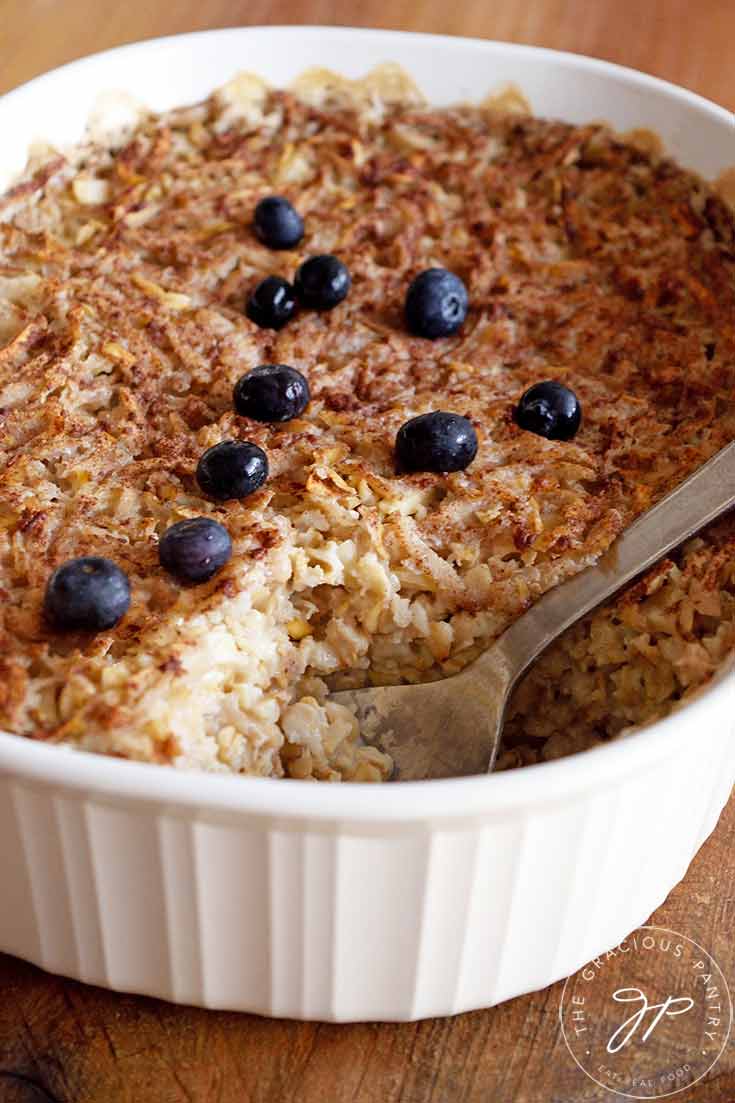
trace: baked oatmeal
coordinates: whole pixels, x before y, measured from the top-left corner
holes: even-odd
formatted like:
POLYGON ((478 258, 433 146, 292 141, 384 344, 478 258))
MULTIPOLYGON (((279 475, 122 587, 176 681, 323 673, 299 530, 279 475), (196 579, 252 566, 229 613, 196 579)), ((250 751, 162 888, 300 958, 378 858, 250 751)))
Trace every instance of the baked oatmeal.
MULTIPOLYGON (((516 101, 432 110, 399 71, 386 66, 361 83, 311 73, 286 92, 241 75, 202 104, 136 120, 129 133, 62 153, 45 150, 0 204, 0 725, 11 732, 129 758, 253 775, 380 781, 391 772, 388 756, 361 743, 353 716, 329 699, 329 689, 440 678, 459 671, 545 590, 594 561, 627 524, 735 436, 735 220, 717 192, 634 136, 626 141, 601 125, 576 126, 530 117, 516 101), (90 555, 113 563, 123 617, 94 633, 58 630, 48 589, 52 571, 90 555), (396 437, 412 418, 448 410, 473 432, 462 467, 433 472, 396 462, 396 437), (409 286, 431 268, 450 272, 466 289, 466 318, 447 337, 410 333, 403 311, 409 286), (262 421, 232 400, 237 382, 261 365, 285 365, 305 381, 297 414, 262 421), (523 427, 518 403, 530 387, 549 379, 564 386, 582 409, 581 425, 569 439, 552 439, 523 427), (173 526, 204 518, 221 545, 210 577, 178 575, 165 553, 173 526), (215 497, 210 450, 225 441, 245 446, 254 477, 243 496, 215 497), (266 198, 283 196, 303 225, 269 241, 266 198), (308 262, 330 256, 333 303, 311 301, 308 262)), ((735 527, 725 520, 559 640, 515 692, 499 766, 506 767, 574 751, 662 713, 709 676, 734 644, 735 527)))

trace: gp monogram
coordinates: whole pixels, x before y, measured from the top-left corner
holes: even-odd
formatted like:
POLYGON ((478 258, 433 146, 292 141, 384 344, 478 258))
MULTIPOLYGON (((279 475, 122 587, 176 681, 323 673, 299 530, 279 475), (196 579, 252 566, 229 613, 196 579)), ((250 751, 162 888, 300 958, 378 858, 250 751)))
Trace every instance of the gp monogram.
POLYGON ((637 1004, 637 1008, 612 1034, 606 1047, 608 1053, 613 1054, 618 1052, 631 1042, 639 1028, 643 1030, 641 1041, 645 1043, 663 1017, 674 1017, 692 1010, 694 1006, 694 1000, 689 997, 667 997, 662 1003, 650 1004, 644 992, 638 988, 621 988, 613 992, 613 1001, 637 1004), (645 1025, 648 1012, 655 1013, 649 1024, 645 1025))

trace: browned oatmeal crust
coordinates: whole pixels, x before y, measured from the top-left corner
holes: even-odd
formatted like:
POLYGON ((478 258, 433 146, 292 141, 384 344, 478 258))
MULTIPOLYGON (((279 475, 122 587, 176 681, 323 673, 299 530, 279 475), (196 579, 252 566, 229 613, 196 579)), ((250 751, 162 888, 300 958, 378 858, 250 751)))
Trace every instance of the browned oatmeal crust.
MULTIPOLYGON (((143 120, 121 149, 91 148, 81 157, 56 157, 0 201, 0 725, 12 731, 139 758, 253 773, 331 778, 385 776, 387 762, 375 750, 359 748, 351 718, 325 700, 326 686, 434 678, 459 670, 541 592, 598 557, 624 525, 735 436, 735 222, 727 204, 692 174, 620 140, 602 126, 577 127, 479 107, 436 110, 366 94, 358 105, 338 94, 273 92, 252 81, 246 95, 221 92, 202 105, 143 120), (50 634, 41 617, 42 592, 52 568, 80 553, 109 555, 131 575, 132 609, 118 630, 89 640, 50 634), (354 284, 348 299, 328 315, 304 311, 279 334, 256 328, 242 313, 247 293, 267 273, 292 277, 301 259, 318 252, 336 252, 349 266, 354 284), (408 417, 436 407, 471 416, 480 436, 479 456, 466 472, 396 477, 391 452, 396 431, 408 417), (231 530, 236 553, 225 571, 206 586, 182 590, 158 567, 157 540, 169 523, 202 513, 214 515, 231 530), (404 291, 415 273, 437 263, 456 271, 469 287, 471 310, 460 335, 431 343, 408 335, 401 322, 404 291), (232 413, 231 388, 242 373, 262 362, 287 362, 307 374, 314 399, 300 419, 277 427, 250 422, 232 413), (192 476, 202 449, 231 437, 253 440, 267 450, 272 476, 257 496, 223 506, 202 500, 192 476), (583 428, 572 443, 546 441, 518 430, 511 407, 531 383, 558 378, 577 391, 584 411, 583 428), (294 252, 271 252, 256 241, 249 224, 256 201, 274 191, 289 197, 305 217, 306 237, 294 252)), ((662 572, 692 616, 670 638, 651 628, 647 604, 624 603, 635 624, 607 610, 584 623, 543 661, 560 688, 533 673, 517 695, 503 765, 572 750, 660 712, 712 669, 731 645, 731 535, 726 524, 662 572), (549 728, 549 700, 578 699, 570 683, 600 683, 600 709, 563 713, 549 728), (649 698, 648 669, 665 653, 670 669, 649 698), (685 660, 665 651, 664 636, 687 648, 685 660), (691 594, 707 578, 706 610, 691 594), (594 642, 600 632, 616 653, 613 660, 594 642)))

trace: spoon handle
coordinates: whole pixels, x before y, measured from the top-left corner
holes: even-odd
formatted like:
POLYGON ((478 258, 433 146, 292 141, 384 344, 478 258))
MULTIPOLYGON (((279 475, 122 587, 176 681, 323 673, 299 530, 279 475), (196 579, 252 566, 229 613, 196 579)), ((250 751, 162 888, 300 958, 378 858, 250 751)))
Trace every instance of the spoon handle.
MULTIPOLYGON (((498 642, 517 678, 556 637, 675 547, 735 504, 735 441, 726 446, 693 474, 637 520, 617 538, 597 563, 544 594, 527 612, 509 627, 498 642)), ((477 661, 481 666, 482 655, 477 661)))

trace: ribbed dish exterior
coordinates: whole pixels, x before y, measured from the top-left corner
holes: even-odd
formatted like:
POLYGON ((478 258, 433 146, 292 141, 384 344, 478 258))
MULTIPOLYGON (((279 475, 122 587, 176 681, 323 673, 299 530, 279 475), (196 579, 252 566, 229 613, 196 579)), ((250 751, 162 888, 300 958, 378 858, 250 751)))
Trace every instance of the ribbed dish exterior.
POLYGON ((81 796, 4 773, 0 780, 0 948, 55 972, 111 988, 162 997, 171 1001, 285 1017, 342 1021, 413 1019, 485 1007, 566 976, 644 921, 682 876, 693 854, 714 826, 735 777, 735 741, 732 721, 707 734, 708 755, 680 754, 575 799, 447 823, 367 824, 347 820, 307 824, 254 815, 183 809, 96 795, 81 796))

